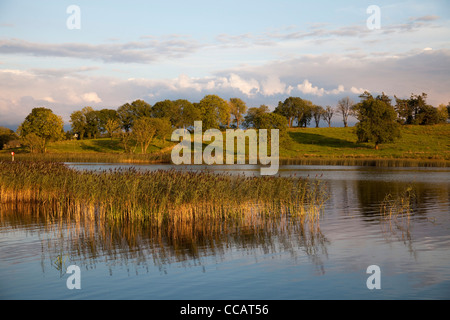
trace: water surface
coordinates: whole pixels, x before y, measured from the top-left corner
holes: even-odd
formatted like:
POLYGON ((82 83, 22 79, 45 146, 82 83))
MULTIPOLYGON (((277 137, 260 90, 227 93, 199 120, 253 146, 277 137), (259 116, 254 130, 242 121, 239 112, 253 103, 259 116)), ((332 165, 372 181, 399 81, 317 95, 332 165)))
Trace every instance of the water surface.
MULTIPOLYGON (((328 184, 330 195, 319 226, 300 225, 283 219, 262 225, 257 224, 200 226, 179 230, 157 230, 151 226, 130 224, 118 226, 96 221, 59 218, 48 219, 41 209, 30 206, 0 206, 0 299, 271 299, 450 299, 450 168, 390 168, 323 166, 282 166, 278 174, 305 177, 318 177, 328 184), (398 195, 411 185, 415 188, 417 201, 408 224, 388 224, 380 217, 380 205, 387 194, 398 195), (68 275, 64 272, 69 265, 81 266, 81 290, 68 290, 66 286, 68 275), (369 265, 378 265, 381 269, 381 290, 369 290, 365 284, 369 275, 365 271, 369 265)), ((191 166, 92 164, 72 164, 68 166, 81 170, 104 170, 133 167, 139 170, 206 170, 219 173, 259 175, 258 166, 191 166)))

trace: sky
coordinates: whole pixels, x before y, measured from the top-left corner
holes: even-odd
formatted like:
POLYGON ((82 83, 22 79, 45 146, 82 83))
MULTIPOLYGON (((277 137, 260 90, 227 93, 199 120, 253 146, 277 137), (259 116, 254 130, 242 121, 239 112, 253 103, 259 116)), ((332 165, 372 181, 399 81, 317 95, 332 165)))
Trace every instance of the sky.
POLYGON ((70 114, 86 106, 116 109, 125 103, 140 99, 152 104, 167 99, 186 99, 196 103, 209 94, 216 94, 225 99, 239 97, 250 107, 269 106, 272 110, 289 96, 301 97, 319 105, 335 107, 339 99, 349 96, 356 102, 365 90, 377 95, 383 92, 391 97, 407 98, 414 94, 428 93, 428 103, 436 106, 450 102, 450 0, 415 1, 348 0, 344 1, 252 0, 207 1, 201 0, 182 1, 30 0, 0 0, 0 125, 15 130, 34 107, 47 107, 69 124, 70 114), (368 10, 373 4, 379 8, 379 13, 368 10), (80 11, 70 10, 75 5, 80 11))

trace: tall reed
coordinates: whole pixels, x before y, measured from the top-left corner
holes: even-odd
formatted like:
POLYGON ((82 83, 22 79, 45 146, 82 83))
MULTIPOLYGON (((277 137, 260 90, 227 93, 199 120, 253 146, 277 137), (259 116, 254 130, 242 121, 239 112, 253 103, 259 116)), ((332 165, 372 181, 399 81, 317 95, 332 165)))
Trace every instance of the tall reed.
POLYGON ((402 238, 410 238, 410 227, 411 217, 416 198, 416 193, 413 186, 409 186, 397 195, 387 194, 381 204, 380 210, 382 221, 382 225, 388 225, 391 233, 395 233, 396 229, 402 231, 402 238))
POLYGON ((161 170, 141 172, 134 169, 125 169, 107 170, 100 172, 77 171, 57 162, 12 162, 2 161, 0 165, 0 202, 35 202, 52 204, 62 215, 76 215, 83 212, 119 221, 142 221, 151 220, 160 223, 169 220, 175 223, 179 221, 194 221, 199 219, 210 218, 222 220, 241 219, 259 215, 285 215, 318 222, 323 205, 327 199, 326 185, 319 180, 288 177, 254 177, 236 176, 229 174, 215 174, 204 172, 183 172, 175 170, 165 171, 161 170))

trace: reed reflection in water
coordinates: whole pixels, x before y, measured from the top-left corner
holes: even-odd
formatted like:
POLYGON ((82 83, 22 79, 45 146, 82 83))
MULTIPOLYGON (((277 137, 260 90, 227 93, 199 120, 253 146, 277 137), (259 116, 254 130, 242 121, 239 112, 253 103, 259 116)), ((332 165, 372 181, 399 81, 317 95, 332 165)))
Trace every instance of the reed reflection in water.
POLYGON ((313 262, 320 273, 324 272, 322 261, 326 258, 328 241, 321 231, 319 220, 306 220, 297 216, 283 215, 259 215, 250 211, 243 217, 230 222, 205 216, 193 221, 180 220, 176 221, 167 221, 162 224, 157 224, 150 221, 140 222, 105 220, 93 212, 79 213, 75 215, 60 215, 49 205, 25 203, 10 204, 1 204, 1 223, 3 227, 34 230, 35 225, 40 227, 39 231, 42 242, 42 259, 47 261, 58 271, 68 264, 75 264, 94 269, 97 263, 108 263, 111 268, 118 265, 135 265, 141 267, 150 263, 164 270, 166 265, 177 263, 187 266, 194 264, 201 265, 204 257, 212 257, 223 262, 227 257, 227 252, 232 248, 238 248, 242 254, 258 251, 264 254, 275 254, 281 252, 289 252, 294 259, 302 252, 313 262))

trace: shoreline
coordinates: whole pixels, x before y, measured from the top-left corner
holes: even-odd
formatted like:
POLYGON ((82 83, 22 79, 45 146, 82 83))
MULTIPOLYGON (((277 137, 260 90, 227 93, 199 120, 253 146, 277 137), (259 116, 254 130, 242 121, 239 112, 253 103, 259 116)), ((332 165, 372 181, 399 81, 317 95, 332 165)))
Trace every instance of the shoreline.
MULTIPOLYGON (((174 165, 170 160, 170 154, 156 155, 136 155, 105 153, 47 153, 43 154, 21 153, 15 153, 15 161, 38 161, 84 163, 105 163, 155 165, 174 165)), ((329 166, 352 166, 375 167, 440 167, 445 168, 450 167, 450 160, 432 159, 389 158, 336 157, 332 158, 323 157, 311 158, 307 157, 303 158, 291 158, 281 157, 279 160, 279 166, 290 165, 306 165, 329 166)), ((11 160, 11 154, 4 152, 0 152, 0 160, 6 161, 11 160)), ((211 164, 213 166, 218 164, 211 164)))

